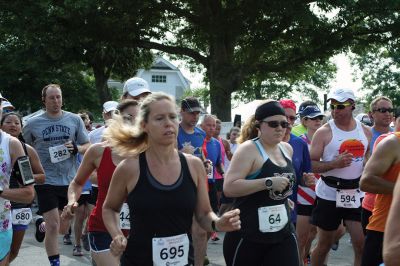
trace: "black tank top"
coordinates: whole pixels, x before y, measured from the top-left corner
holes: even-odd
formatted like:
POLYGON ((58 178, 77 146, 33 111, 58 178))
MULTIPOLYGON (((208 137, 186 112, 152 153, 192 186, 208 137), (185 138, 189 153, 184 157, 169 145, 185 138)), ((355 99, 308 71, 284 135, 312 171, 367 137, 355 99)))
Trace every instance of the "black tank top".
MULTIPOLYGON (((18 181, 14 171, 13 169, 10 176, 10 181, 9 188, 11 189, 20 188, 21 186, 18 181)), ((31 204, 27 204, 15 202, 11 201, 11 207, 12 209, 29 208, 31 207, 31 204)), ((20 141, 23 147, 26 156, 28 154, 25 142, 20 141)))
POLYGON ((151 169, 148 169, 145 153, 139 154, 140 171, 140 175, 137 183, 135 187, 128 195, 127 201, 130 209, 130 218, 131 228, 128 240, 128 245, 121 259, 121 265, 153 265, 152 258, 152 237, 165 237, 178 235, 186 233, 190 236, 191 226, 197 198, 197 188, 192 178, 185 158, 183 154, 179 153, 181 165, 181 173, 178 179, 174 184, 166 186, 159 183, 151 174, 151 169))
POLYGON ((295 172, 291 160, 288 159, 283 150, 283 147, 280 147, 282 153, 287 163, 285 167, 281 167, 274 164, 268 157, 260 144, 256 142, 259 140, 255 139, 254 141, 263 158, 266 159, 261 169, 257 172, 250 176, 247 176, 246 179, 259 179, 283 174, 291 180, 287 188, 281 194, 276 194, 271 191, 264 190, 245 196, 237 198, 234 203, 234 208, 240 208, 241 228, 239 232, 243 238, 256 242, 265 243, 275 243, 281 241, 294 232, 294 229, 290 221, 290 209, 288 205, 287 199, 292 193, 292 189, 295 182, 295 172), (259 229, 259 208, 270 206, 280 205, 284 204, 289 222, 279 231, 275 232, 261 232, 259 229))

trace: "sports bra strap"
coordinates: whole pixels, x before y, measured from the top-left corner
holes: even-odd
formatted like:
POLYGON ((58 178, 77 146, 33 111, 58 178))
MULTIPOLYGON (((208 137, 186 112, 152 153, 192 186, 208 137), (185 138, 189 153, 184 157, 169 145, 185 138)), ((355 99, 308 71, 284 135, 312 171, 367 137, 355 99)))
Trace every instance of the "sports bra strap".
POLYGON ((257 139, 253 139, 253 141, 255 144, 260 154, 263 158, 264 161, 267 161, 269 157, 265 151, 262 145, 259 140, 259 138, 255 138, 257 139))

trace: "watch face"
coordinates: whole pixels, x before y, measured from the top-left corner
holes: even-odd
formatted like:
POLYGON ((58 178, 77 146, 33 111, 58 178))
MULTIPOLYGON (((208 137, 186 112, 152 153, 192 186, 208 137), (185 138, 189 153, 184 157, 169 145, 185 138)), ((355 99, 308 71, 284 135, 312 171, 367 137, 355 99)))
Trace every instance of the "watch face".
POLYGON ((268 179, 265 181, 265 184, 268 188, 272 186, 272 180, 268 179))

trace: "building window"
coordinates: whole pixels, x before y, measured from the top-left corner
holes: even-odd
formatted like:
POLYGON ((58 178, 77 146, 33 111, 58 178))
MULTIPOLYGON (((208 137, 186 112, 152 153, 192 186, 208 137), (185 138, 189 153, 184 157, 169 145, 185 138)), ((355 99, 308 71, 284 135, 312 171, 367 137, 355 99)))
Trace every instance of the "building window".
POLYGON ((166 83, 166 75, 152 75, 152 83, 166 83))

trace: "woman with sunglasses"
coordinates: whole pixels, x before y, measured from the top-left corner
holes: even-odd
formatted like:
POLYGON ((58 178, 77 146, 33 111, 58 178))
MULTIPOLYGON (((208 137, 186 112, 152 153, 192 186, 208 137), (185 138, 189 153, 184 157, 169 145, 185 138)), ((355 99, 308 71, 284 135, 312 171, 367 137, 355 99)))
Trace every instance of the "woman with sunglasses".
POLYGON ((224 193, 229 197, 235 197, 234 207, 241 210, 241 229, 236 232, 231 232, 226 234, 223 248, 225 260, 228 266, 247 265, 279 265, 286 266, 299 265, 299 258, 294 228, 290 221, 290 210, 287 197, 291 195, 296 178, 291 160, 293 151, 290 145, 282 141, 288 124, 284 109, 277 101, 268 100, 256 109, 253 127, 257 127, 260 133, 258 138, 246 141, 239 146, 232 159, 224 185, 224 193))
MULTIPOLYGON (((316 227, 310 223, 310 219, 312 212, 315 199, 315 186, 303 186, 299 184, 297 194, 297 215, 296 232, 298 237, 300 254, 305 263, 309 261, 310 255, 309 256, 312 241, 314 240, 317 233, 316 227)), ((308 106, 301 112, 301 122, 308 131, 299 137, 307 144, 310 149, 311 141, 316 130, 322 126, 325 116, 317 106, 308 106)), ((338 228, 336 239, 338 244, 338 241, 345 232, 344 226, 338 228)), ((335 250, 337 249, 337 243, 331 248, 335 250)), ((319 175, 315 173, 315 177, 319 180, 319 175)))

